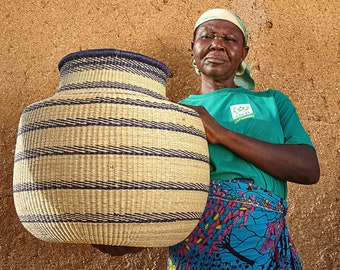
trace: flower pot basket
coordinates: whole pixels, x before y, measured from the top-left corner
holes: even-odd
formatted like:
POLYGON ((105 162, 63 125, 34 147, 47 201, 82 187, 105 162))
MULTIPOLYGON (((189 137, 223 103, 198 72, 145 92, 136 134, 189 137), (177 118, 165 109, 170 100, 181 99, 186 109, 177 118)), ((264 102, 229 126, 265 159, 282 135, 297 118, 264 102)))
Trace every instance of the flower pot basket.
POLYGON ((37 238, 47 241, 125 246, 164 247, 180 242, 193 230, 202 215, 206 201, 209 182, 209 166, 208 149, 203 126, 198 114, 193 110, 166 100, 165 96, 168 68, 162 63, 149 57, 132 52, 113 49, 98 49, 70 53, 59 62, 60 84, 56 95, 28 106, 23 112, 20 119, 15 154, 13 187, 14 201, 18 216, 24 227, 37 238))

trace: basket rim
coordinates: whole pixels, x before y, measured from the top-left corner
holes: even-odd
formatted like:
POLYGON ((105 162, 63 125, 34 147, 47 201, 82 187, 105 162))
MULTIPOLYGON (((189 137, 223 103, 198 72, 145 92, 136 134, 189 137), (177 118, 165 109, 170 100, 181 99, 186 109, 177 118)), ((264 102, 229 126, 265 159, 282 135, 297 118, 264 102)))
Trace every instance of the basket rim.
POLYGON ((168 67, 162 62, 158 60, 142 54, 130 51, 111 48, 105 48, 101 49, 95 49, 83 50, 70 53, 65 56, 59 61, 58 66, 59 72, 64 64, 70 61, 76 60, 81 58, 92 57, 109 57, 107 56, 115 57, 124 58, 141 62, 157 67, 161 70, 168 76, 170 75, 170 71, 168 67))

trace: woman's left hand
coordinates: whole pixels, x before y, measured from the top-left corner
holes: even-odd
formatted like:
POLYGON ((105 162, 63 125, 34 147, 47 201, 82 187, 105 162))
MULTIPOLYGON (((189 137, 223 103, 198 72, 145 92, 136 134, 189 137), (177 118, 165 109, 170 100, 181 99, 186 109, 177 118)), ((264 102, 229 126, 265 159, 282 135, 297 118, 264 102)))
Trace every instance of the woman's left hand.
POLYGON ((106 253, 112 256, 123 256, 121 255, 136 253, 141 251, 145 248, 137 247, 118 246, 102 245, 97 245, 93 244, 90 246, 92 246, 104 253, 106 253))
POLYGON ((209 113, 203 106, 197 106, 183 105, 196 111, 199 115, 203 123, 206 135, 207 141, 213 144, 218 144, 219 142, 219 134, 221 134, 223 127, 217 123, 217 122, 209 113))

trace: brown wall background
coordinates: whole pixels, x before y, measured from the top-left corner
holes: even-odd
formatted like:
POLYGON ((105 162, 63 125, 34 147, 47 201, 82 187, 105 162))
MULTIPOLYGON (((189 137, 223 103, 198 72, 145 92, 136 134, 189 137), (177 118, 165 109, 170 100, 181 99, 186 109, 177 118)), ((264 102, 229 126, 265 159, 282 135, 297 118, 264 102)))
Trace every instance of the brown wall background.
MULTIPOLYGON (((0 269, 165 269, 167 248, 149 248, 139 253, 114 258, 87 245, 77 245, 48 243, 36 239, 23 228, 16 215, 13 203, 12 190, 13 157, 18 123, 22 111, 27 105, 52 95, 56 92, 59 81, 57 64, 64 55, 79 50, 98 48, 114 48, 138 52, 158 59, 168 65, 172 73, 167 86, 168 98, 177 101, 196 89, 199 82, 191 67, 190 44, 193 24, 201 12, 216 6, 216 1, 164 0, 127 0, 123 1, 95 0, 69 1, 63 0, 15 0, 1 2, 0 9, 1 42, 0 89, 1 98, 0 133, 0 269)), ((251 33, 249 61, 258 90, 269 88, 280 89, 291 98, 297 109, 301 119, 317 148, 322 172, 320 182, 313 186, 290 185, 289 196, 290 210, 288 217, 291 232, 297 246, 305 269, 340 269, 340 253, 339 214, 340 210, 339 159, 339 6, 337 0, 254 0, 244 1, 231 0, 223 1, 224 5, 236 11, 242 17, 251 33)))

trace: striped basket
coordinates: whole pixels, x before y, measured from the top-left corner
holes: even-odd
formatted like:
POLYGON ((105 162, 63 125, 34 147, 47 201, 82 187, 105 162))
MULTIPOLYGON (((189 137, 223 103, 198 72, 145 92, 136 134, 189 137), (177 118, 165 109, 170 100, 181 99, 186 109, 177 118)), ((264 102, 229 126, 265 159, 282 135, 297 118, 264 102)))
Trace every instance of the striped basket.
POLYGON ((206 203, 209 181, 209 165, 208 150, 203 125, 196 112, 183 106, 165 100, 166 80, 170 72, 163 63, 143 55, 114 49, 100 49, 77 52, 67 55, 59 62, 60 86, 57 93, 52 97, 30 105, 23 111, 19 125, 15 155, 13 188, 16 211, 24 227, 37 238, 47 241, 125 246, 156 247, 170 246, 183 240, 193 229, 199 221, 206 203))

